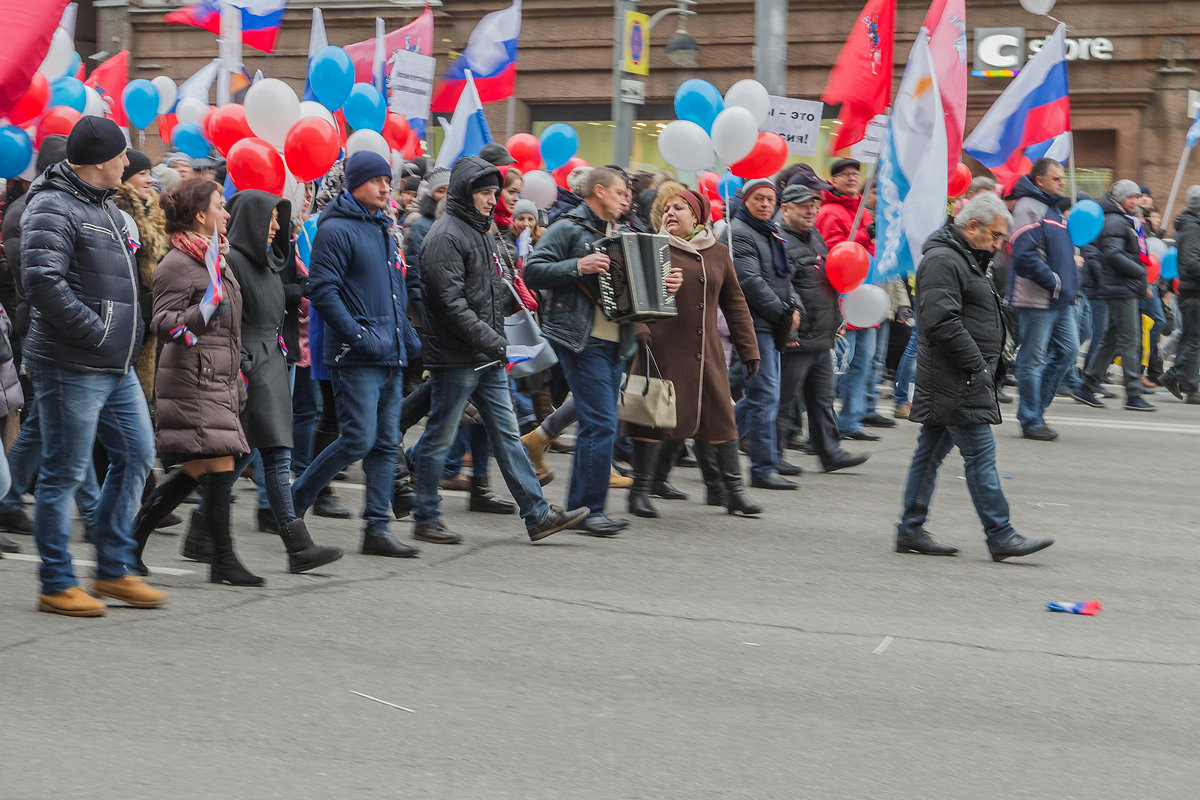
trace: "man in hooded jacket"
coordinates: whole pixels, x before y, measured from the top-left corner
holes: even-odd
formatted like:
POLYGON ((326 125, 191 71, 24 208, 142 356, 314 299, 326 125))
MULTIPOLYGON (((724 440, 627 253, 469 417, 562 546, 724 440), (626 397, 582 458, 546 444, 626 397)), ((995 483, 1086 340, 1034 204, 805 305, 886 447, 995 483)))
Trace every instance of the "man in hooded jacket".
POLYGON ((1181 337, 1174 365, 1161 376, 1160 383, 1176 396, 1190 404, 1200 404, 1200 185, 1193 185, 1186 191, 1186 209, 1175 218, 1176 246, 1178 253, 1178 301, 1181 317, 1181 337))
POLYGON ((425 343, 424 362, 431 375, 431 405, 425 431, 414 450, 415 504, 413 510, 415 539, 439 543, 458 543, 461 537, 445 528, 440 516, 438 486, 443 466, 467 401, 472 399, 484 422, 500 470, 525 522, 530 540, 535 542, 587 518, 587 507, 568 512, 547 504, 521 441, 507 378, 508 344, 504 335, 505 316, 516 309, 515 292, 502 278, 498 239, 489 231, 502 179, 498 169, 481 158, 461 157, 451 169, 445 214, 432 225, 420 249, 425 287, 424 328, 425 343))

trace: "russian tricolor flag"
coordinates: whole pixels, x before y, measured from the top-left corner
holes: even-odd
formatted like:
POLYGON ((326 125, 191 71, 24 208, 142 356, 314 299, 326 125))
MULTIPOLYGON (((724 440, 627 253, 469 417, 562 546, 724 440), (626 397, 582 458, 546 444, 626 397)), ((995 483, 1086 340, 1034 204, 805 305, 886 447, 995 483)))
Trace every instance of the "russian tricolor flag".
POLYGON ((461 93, 436 161, 435 167, 451 168, 460 157, 478 155, 483 146, 493 140, 472 73, 468 69, 465 79, 466 87, 461 93))
POLYGON ((166 23, 188 24, 219 34, 221 5, 225 3, 239 9, 241 13, 242 39, 243 44, 268 53, 273 53, 276 39, 280 30, 288 0, 202 0, 196 3, 166 14, 163 19, 166 23))
POLYGON ((431 112, 444 113, 455 109, 467 83, 467 72, 472 73, 480 101, 487 103, 505 99, 514 95, 518 43, 521 26, 521 0, 515 0, 511 6, 484 16, 473 31, 463 52, 448 69, 435 91, 431 106, 431 112))
POLYGON ((1048 141, 1071 130, 1065 37, 1065 25, 1060 24, 1041 49, 1027 64, 997 100, 964 143, 963 149, 986 166, 1004 183, 1006 192, 1031 165, 1027 149, 1048 141))

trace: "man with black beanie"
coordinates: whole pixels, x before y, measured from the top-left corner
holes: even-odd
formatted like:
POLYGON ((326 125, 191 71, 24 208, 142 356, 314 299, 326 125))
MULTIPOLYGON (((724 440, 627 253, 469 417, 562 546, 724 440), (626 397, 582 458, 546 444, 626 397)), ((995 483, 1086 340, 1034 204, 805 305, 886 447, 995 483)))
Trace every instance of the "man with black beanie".
POLYGON ((413 451, 416 499, 413 511, 415 539, 438 543, 458 543, 462 538, 445 528, 439 510, 438 482, 467 400, 472 400, 484 421, 495 458, 525 522, 529 538, 535 542, 584 520, 589 514, 587 507, 569 511, 547 504, 521 441, 507 378, 508 344, 504 334, 505 316, 516 309, 516 291, 504 281, 499 240, 490 233, 493 212, 502 183, 500 170, 479 157, 462 157, 453 165, 446 200, 446 213, 433 224, 421 247, 425 294, 424 315, 424 363, 431 373, 431 407, 424 434, 413 451))
POLYGON ((97 597, 110 597, 134 607, 149 608, 164 605, 168 594, 147 585, 134 571, 133 518, 155 455, 148 405, 131 363, 145 333, 138 302, 138 277, 130 240, 111 197, 128 164, 125 135, 111 120, 87 116, 74 126, 67 143, 67 160, 51 166, 32 184, 22 222, 22 281, 33 313, 23 350, 41 412, 42 464, 36 492, 34 535, 41 558, 39 610, 74 616, 101 616, 108 607, 97 597), (81 484, 97 438, 109 455, 110 465, 91 526, 97 564, 92 597, 78 585, 67 548, 72 528, 68 502, 81 484))

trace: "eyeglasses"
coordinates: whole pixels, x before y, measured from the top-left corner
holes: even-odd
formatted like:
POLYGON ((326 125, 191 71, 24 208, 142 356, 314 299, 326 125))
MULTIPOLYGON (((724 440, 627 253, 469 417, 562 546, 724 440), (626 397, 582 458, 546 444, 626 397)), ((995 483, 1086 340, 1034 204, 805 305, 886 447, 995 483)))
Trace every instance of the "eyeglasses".
POLYGON ((990 229, 985 228, 992 238, 993 242, 998 243, 1003 242, 1007 237, 1007 231, 1002 231, 998 232, 990 229))

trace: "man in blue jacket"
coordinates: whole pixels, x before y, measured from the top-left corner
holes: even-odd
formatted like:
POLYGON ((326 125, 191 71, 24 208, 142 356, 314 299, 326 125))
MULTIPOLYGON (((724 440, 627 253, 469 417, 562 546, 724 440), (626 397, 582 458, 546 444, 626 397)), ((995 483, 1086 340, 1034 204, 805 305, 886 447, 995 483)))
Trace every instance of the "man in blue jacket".
POLYGON ((389 231, 390 219, 383 213, 389 199, 392 171, 387 161, 376 153, 358 152, 347 159, 345 188, 322 212, 312 251, 309 280, 310 299, 326 326, 322 357, 329 370, 337 406, 340 437, 318 455, 292 487, 296 513, 302 517, 338 472, 362 458, 366 489, 364 516, 366 526, 361 553, 393 557, 414 557, 420 552, 389 534, 390 504, 399 445, 399 415, 403 392, 403 367, 420 352, 420 344, 407 315, 404 262, 389 231))
POLYGON ((1075 307, 1080 284, 1075 252, 1062 211, 1070 202, 1063 194, 1065 178, 1063 167, 1052 158, 1041 158, 1033 164, 1030 173, 1019 180, 1014 190, 1017 201, 1014 208, 1009 300, 1017 315, 1021 343, 1016 360, 1016 373, 1020 395, 1017 414, 1025 438, 1042 441, 1055 440, 1058 433, 1046 425, 1043 415, 1078 356, 1079 341, 1075 307))

